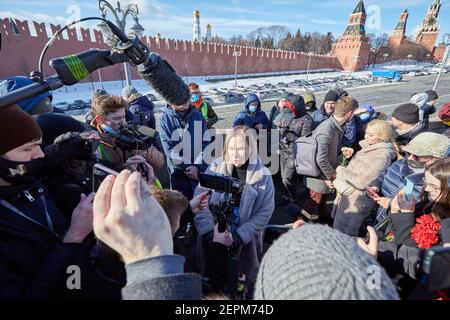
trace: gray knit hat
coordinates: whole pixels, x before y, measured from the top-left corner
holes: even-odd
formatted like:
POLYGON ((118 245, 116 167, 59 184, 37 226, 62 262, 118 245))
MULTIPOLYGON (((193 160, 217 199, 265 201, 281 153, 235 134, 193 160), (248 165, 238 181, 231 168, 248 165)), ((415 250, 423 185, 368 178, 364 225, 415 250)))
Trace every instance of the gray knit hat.
POLYGON ((126 86, 122 89, 121 94, 122 98, 127 99, 132 95, 138 93, 137 89, 131 86, 126 86))
POLYGON ((431 132, 423 132, 410 141, 410 143, 403 148, 404 151, 417 156, 429 156, 440 159, 445 158, 449 156, 450 148, 450 139, 444 135, 431 132))
POLYGON ((294 229, 283 235, 271 246, 263 258, 256 282, 254 298, 268 300, 301 300, 305 299, 320 300, 394 300, 399 299, 396 289, 383 268, 370 256, 361 249, 353 238, 327 226, 319 225, 308 225, 294 229))

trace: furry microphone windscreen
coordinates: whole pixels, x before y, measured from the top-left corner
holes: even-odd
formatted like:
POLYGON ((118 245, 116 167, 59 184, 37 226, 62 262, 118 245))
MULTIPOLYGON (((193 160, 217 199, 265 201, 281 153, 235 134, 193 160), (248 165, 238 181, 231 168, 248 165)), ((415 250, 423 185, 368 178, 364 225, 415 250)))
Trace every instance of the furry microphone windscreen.
POLYGON ((188 87, 184 82, 177 74, 170 64, 155 54, 151 54, 147 62, 139 66, 138 69, 139 73, 143 79, 157 91, 169 104, 179 106, 187 103, 190 99, 190 93, 188 87))

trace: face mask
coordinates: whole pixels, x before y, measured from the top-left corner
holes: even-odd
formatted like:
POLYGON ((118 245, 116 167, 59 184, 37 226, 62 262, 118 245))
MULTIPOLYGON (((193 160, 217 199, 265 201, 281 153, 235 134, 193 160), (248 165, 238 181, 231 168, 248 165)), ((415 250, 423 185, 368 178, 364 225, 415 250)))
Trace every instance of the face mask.
POLYGON ((415 172, 416 173, 421 173, 425 171, 425 164, 421 162, 414 160, 407 160, 409 168, 415 172))
POLYGON ((359 117, 361 121, 363 124, 367 124, 371 120, 372 116, 370 113, 366 112, 367 113, 360 114, 359 117))
POLYGON ((35 181, 35 176, 39 171, 42 165, 42 158, 36 159, 26 162, 18 162, 1 158, 0 159, 0 177, 6 181, 12 184, 22 184, 35 181))
POLYGON ((116 135, 117 133, 113 128, 109 126, 104 124, 103 126, 102 124, 102 129, 107 133, 112 135, 116 135))
POLYGON ((192 94, 191 97, 191 102, 194 103, 198 102, 200 98, 200 95, 198 94, 192 94))
POLYGON ((255 104, 250 104, 248 108, 250 109, 248 110, 252 113, 255 113, 257 111, 257 107, 259 107, 255 104))

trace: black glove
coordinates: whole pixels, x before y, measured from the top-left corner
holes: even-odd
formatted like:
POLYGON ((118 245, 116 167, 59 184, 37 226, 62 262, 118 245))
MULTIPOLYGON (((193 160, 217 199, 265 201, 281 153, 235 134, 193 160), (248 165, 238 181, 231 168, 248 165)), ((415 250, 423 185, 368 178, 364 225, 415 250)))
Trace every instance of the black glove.
POLYGON ((93 159, 93 153, 92 146, 91 142, 85 140, 79 133, 73 132, 68 132, 56 138, 54 144, 45 147, 44 152, 47 160, 54 163, 58 163, 70 158, 78 160, 89 160, 93 159))

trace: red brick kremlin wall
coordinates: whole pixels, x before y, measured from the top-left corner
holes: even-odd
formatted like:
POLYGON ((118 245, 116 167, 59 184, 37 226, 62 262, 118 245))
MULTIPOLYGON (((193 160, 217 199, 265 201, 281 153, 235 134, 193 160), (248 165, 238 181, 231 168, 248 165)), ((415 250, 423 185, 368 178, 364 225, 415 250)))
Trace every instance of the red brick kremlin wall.
MULTIPOLYGON (((211 43, 194 43, 190 41, 167 39, 160 39, 149 37, 143 37, 142 41, 153 51, 158 53, 169 62, 181 76, 197 76, 234 74, 235 59, 232 55, 233 51, 241 52, 238 62, 238 74, 254 73, 305 70, 308 66, 309 54, 302 53, 211 43)), ((13 32, 9 19, 0 19, 1 46, 0 51, 0 78, 26 73, 38 69, 38 62, 40 53, 48 39, 46 25, 33 22, 36 30, 36 36, 31 36, 27 21, 15 20, 19 34, 13 32)), ((48 51, 44 63, 44 72, 48 75, 55 73, 48 65, 49 60, 54 57, 65 56, 94 48, 108 49, 100 31, 93 30, 94 39, 91 39, 91 33, 89 29, 78 28, 68 30, 67 40, 60 36, 48 51), (77 37, 81 37, 81 42, 77 37)), ((341 65, 335 57, 322 55, 312 55, 310 69, 334 68, 341 69, 341 65)), ((101 70, 102 81, 119 80, 124 77, 123 67, 115 65, 101 70)), ((132 75, 135 80, 139 78, 136 68, 132 68, 132 75)), ((52 33, 60 29, 60 26, 50 25, 52 33)), ((94 81, 98 81, 98 73, 92 75, 94 81)))

